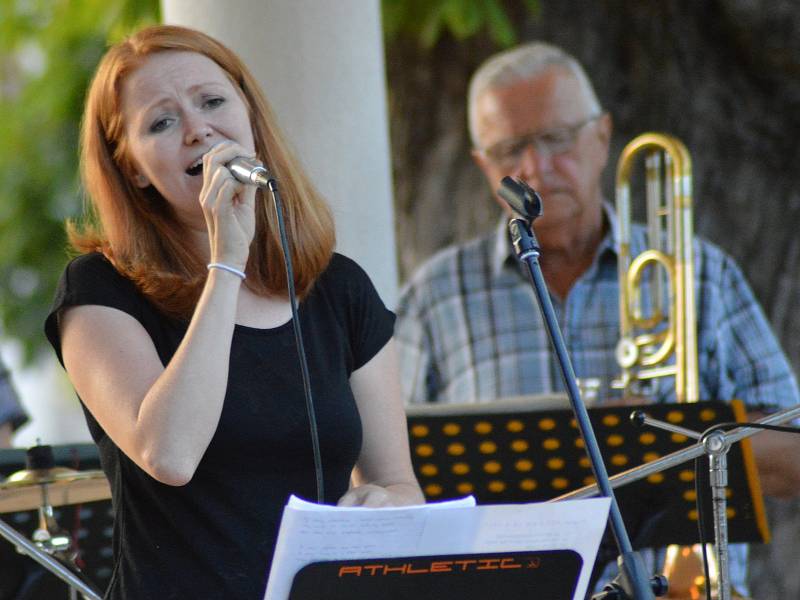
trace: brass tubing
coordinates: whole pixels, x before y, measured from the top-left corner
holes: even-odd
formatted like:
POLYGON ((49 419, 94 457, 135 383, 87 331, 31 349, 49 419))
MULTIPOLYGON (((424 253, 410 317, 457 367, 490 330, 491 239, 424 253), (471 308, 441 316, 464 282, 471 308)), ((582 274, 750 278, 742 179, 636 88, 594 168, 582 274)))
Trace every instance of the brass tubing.
POLYGON ((623 150, 617 167, 616 190, 617 214, 619 227, 620 337, 624 346, 627 365, 622 365, 622 380, 626 394, 634 394, 638 382, 665 374, 674 375, 677 402, 695 402, 699 400, 699 384, 696 343, 696 311, 695 306, 691 179, 691 159, 685 146, 673 136, 657 133, 645 133, 632 140, 623 150), (631 256, 631 177, 634 165, 643 154, 646 160, 646 181, 649 249, 637 257, 631 256), (650 311, 646 315, 642 305, 643 270, 650 268, 650 311), (669 307, 664 309, 662 283, 666 277, 669 307), (660 333, 661 344, 653 344, 654 333, 660 333), (665 364, 674 356, 674 370, 665 364))

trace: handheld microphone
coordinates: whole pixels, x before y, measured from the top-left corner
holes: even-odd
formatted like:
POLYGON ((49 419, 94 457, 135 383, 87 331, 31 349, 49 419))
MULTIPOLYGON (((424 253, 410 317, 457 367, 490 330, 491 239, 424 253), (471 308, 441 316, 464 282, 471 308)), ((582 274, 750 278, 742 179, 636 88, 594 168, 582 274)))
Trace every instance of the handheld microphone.
POLYGON ((226 165, 237 181, 246 184, 254 185, 258 187, 265 188, 269 188, 269 182, 275 180, 264 166, 256 159, 252 158, 238 157, 232 160, 226 165))

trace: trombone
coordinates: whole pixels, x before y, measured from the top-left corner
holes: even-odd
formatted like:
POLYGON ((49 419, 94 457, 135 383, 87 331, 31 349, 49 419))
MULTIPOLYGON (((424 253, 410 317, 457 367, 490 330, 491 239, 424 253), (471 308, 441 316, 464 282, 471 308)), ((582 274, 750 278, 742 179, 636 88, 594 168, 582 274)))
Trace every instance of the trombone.
POLYGON ((621 379, 615 385, 624 389, 626 395, 639 395, 644 381, 674 375, 677 402, 697 402, 699 398, 694 287, 694 273, 691 178, 691 159, 684 144, 672 136, 656 133, 646 133, 632 140, 624 149, 618 164, 616 182, 616 201, 620 243, 618 259, 619 281, 620 338, 616 350, 617 361, 622 369, 621 379), (645 156, 646 173, 648 249, 635 257, 631 257, 631 174, 636 160, 643 152, 645 156), (643 298, 643 280, 646 276, 649 281, 650 311, 645 310, 643 298), (668 287, 668 307, 664 300, 664 286, 668 287), (675 364, 668 364, 673 355, 675 364))
MULTIPOLYGON (((657 133, 645 133, 632 140, 623 150, 617 166, 616 201, 620 243, 618 258, 619 282, 620 337, 616 350, 616 359, 621 368, 621 377, 613 385, 623 389, 625 395, 646 395, 645 388, 648 382, 661 377, 674 377, 677 403, 697 402, 699 398, 696 316, 694 277, 692 184, 691 158, 684 144, 673 136, 657 133), (644 154, 647 225, 647 249, 635 257, 631 255, 631 181, 634 164, 644 154)), ((690 546, 669 546, 662 571, 669 579, 670 598, 701 598, 707 585, 713 585, 719 574, 716 563, 710 564, 711 582, 705 582, 700 545, 690 546)))

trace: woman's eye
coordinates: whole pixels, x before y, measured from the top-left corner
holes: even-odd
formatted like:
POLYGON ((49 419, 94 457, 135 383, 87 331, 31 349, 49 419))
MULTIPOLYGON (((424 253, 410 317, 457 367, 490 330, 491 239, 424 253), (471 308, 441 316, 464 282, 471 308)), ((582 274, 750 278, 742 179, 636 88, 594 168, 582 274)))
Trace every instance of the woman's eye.
POLYGON ((207 99, 204 103, 205 108, 215 108, 219 106, 225 102, 225 99, 221 97, 215 97, 207 99))
POLYGON ((155 133, 161 132, 167 128, 171 124, 172 119, 168 118, 163 118, 155 121, 150 127, 150 132, 155 133))

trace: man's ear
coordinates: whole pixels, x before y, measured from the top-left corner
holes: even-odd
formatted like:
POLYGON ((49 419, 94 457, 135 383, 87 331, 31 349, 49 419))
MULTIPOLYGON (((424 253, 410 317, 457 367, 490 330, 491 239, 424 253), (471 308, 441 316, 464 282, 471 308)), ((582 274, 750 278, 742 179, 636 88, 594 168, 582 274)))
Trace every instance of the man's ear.
POLYGON ((478 149, 472 148, 470 152, 473 161, 484 174, 487 174, 488 160, 484 154, 478 149))
POLYGON ((474 162, 482 172, 487 183, 491 191, 494 200, 508 217, 514 216, 513 212, 505 201, 498 196, 495 185, 499 186, 499 176, 497 172, 492 169, 492 164, 486 156, 480 150, 473 148, 471 151, 471 156, 474 162))
POLYGON ((611 115, 607 112, 598 118, 597 131, 602 143, 607 146, 610 144, 611 137, 613 130, 613 123, 611 115))

